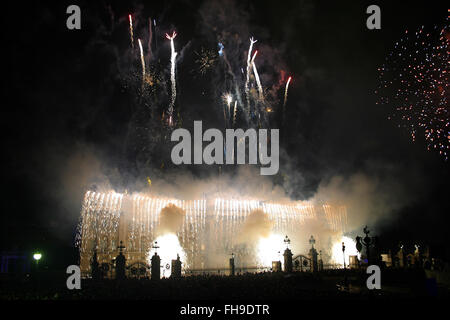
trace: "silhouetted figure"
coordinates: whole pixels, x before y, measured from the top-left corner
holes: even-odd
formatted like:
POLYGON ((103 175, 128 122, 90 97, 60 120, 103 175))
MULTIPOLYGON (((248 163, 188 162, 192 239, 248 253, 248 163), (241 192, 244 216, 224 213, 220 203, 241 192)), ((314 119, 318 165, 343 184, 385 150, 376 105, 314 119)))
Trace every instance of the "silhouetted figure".
POLYGON ((120 241, 119 250, 119 255, 117 256, 115 261, 116 277, 117 280, 121 280, 125 279, 125 275, 126 259, 122 251, 125 247, 124 248, 123 243, 124 242, 120 241))
POLYGON ((102 278, 102 274, 100 269, 99 266, 97 254, 97 250, 95 249, 94 248, 94 253, 92 258, 91 261, 91 276, 93 280, 98 280, 102 278))

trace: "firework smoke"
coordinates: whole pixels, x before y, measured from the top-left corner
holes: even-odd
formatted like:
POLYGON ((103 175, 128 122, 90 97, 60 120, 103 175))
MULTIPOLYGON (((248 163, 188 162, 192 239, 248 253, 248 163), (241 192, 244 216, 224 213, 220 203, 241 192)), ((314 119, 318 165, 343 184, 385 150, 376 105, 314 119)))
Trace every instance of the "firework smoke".
POLYGON ((151 16, 148 20, 148 28, 149 32, 148 43, 148 49, 149 61, 152 55, 152 47, 151 47, 153 35, 152 26, 152 19, 151 16))
POLYGON ((261 209, 256 209, 251 212, 246 219, 245 222, 236 239, 237 243, 255 243, 262 237, 266 238, 269 236, 273 226, 273 221, 271 221, 266 213, 261 209))
POLYGON ((169 204, 161 210, 160 217, 160 224, 158 228, 158 235, 163 235, 169 233, 176 234, 179 230, 183 224, 183 222, 185 215, 185 211, 181 208, 173 204, 169 204))

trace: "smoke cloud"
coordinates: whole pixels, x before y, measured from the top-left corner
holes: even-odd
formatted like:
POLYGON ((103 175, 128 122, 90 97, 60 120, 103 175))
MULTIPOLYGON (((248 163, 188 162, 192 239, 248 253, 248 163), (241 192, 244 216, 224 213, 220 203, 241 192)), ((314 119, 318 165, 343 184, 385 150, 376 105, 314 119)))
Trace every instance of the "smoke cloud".
POLYGON ((383 178, 370 176, 364 172, 359 172, 346 177, 342 175, 335 175, 328 179, 323 179, 319 185, 316 193, 311 201, 315 203, 328 203, 332 205, 344 205, 347 207, 348 221, 348 227, 350 232, 358 230, 360 232, 364 225, 369 225, 373 229, 377 224, 394 218, 400 209, 418 200, 409 195, 405 186, 393 177, 383 178))
POLYGON ((270 234, 272 229, 273 223, 264 211, 260 209, 252 211, 247 217, 245 222, 236 239, 237 243, 249 243, 251 244, 256 242, 262 237, 267 238, 270 234))
POLYGON ((169 204, 161 210, 160 217, 160 224, 157 231, 158 235, 163 235, 167 233, 171 233, 175 234, 179 230, 183 223, 185 214, 184 210, 173 204, 169 204))

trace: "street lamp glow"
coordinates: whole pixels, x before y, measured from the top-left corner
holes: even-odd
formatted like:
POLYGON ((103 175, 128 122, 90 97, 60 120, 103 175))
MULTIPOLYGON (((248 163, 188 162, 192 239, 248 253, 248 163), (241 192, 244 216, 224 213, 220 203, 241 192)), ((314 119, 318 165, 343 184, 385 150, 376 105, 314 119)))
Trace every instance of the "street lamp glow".
POLYGON ((33 256, 34 260, 39 261, 41 259, 42 255, 41 253, 37 253, 33 254, 33 256))

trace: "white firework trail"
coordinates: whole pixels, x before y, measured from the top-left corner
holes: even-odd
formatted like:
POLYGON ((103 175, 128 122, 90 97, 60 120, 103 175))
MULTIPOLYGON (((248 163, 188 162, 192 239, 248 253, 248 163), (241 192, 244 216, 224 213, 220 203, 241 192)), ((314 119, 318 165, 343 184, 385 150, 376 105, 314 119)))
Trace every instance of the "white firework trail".
POLYGON ((142 69, 142 83, 144 86, 145 76, 145 62, 143 50, 142 43, 141 44, 141 39, 138 39, 139 48, 140 50, 140 54, 142 69))
POLYGON ((248 52, 247 63, 247 73, 245 85, 245 90, 247 103, 248 113, 250 112, 250 108, 249 89, 249 81, 251 69, 251 56, 253 48, 253 44, 257 42, 257 40, 254 40, 252 36, 250 39, 250 44, 248 52))
POLYGON ((234 104, 233 120, 233 128, 235 125, 236 120, 237 104, 237 99, 234 104))
POLYGON ((257 84, 258 87, 259 97, 260 100, 263 100, 263 91, 260 80, 258 72, 256 66, 254 62, 256 56, 258 52, 257 50, 256 50, 252 58, 251 63, 257 84))
MULTIPOLYGON (((231 117, 230 108, 230 107, 232 100, 232 96, 229 94, 228 94, 225 96, 227 104, 227 109, 229 117, 231 117)), ((226 122, 226 117, 225 120, 226 122)))
POLYGON ((237 80, 236 82, 236 77, 227 58, 226 52, 227 51, 223 50, 222 56, 226 64, 228 69, 227 71, 232 77, 235 84, 235 92, 236 98, 241 106, 242 105, 243 105, 239 87, 238 84, 237 80))
MULTIPOLYGON (((220 46, 222 53, 220 56, 222 57, 227 66, 227 72, 233 79, 233 81, 235 85, 235 92, 236 98, 241 106, 242 105, 243 105, 239 87, 238 84, 238 82, 231 66, 227 58, 226 50, 222 43, 222 46, 220 46)), ((242 74, 243 73, 244 73, 242 69, 241 67, 242 74)))
POLYGON ((170 39, 171 47, 171 79, 172 97, 168 112, 169 114, 169 123, 171 126, 172 122, 172 118, 173 110, 176 98, 176 88, 175 69, 177 52, 175 51, 174 42, 175 41, 173 41, 177 34, 174 30, 171 36, 170 35, 166 33, 166 37, 169 41, 170 39))
POLYGON ((226 97, 227 101, 228 108, 230 108, 230 105, 232 101, 232 97, 229 93, 226 97))
POLYGON ((286 84, 284 97, 283 110, 285 107, 287 102, 288 92, 289 85, 291 81, 292 77, 289 77, 287 82, 286 84))
POLYGON ((133 28, 132 17, 130 13, 129 18, 129 25, 130 33, 131 45, 133 49, 134 47, 134 43, 133 28))

